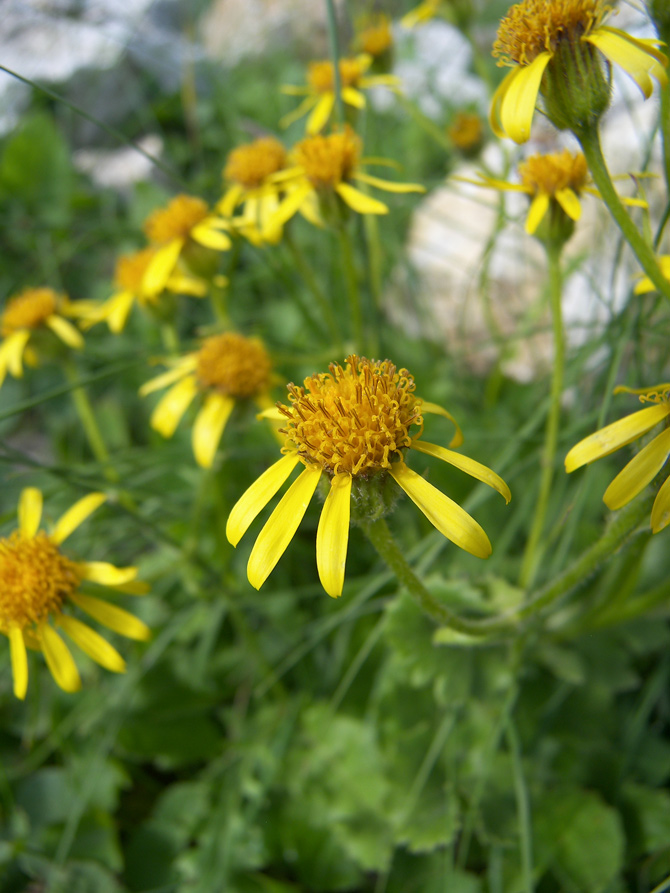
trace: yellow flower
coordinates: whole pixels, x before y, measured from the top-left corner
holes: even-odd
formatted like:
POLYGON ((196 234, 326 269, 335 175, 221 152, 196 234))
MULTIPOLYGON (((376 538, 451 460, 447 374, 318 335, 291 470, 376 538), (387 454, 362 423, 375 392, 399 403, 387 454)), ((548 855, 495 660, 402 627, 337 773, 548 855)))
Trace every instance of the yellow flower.
POLYGON ((64 555, 60 548, 65 539, 107 499, 104 493, 92 493, 76 502, 56 523, 50 534, 40 530, 43 497, 37 488, 25 488, 21 494, 18 509, 19 529, 8 537, 0 539, 0 631, 9 637, 15 696, 24 699, 28 682, 28 665, 26 647, 42 651, 56 683, 67 692, 74 692, 81 687, 79 672, 68 647, 57 630, 64 632, 79 648, 100 665, 113 672, 125 672, 125 662, 113 646, 95 631, 72 615, 69 611, 74 605, 108 628, 131 639, 146 640, 151 635, 148 627, 128 612, 112 604, 79 591, 81 582, 88 581, 122 592, 142 595, 147 589, 136 581, 137 568, 118 568, 106 562, 78 562, 64 555))
POLYGON ((456 434, 450 446, 460 445, 463 435, 448 411, 414 396, 415 383, 406 369, 397 369, 389 360, 378 362, 351 355, 344 366, 330 364, 330 372, 307 377, 303 387, 288 385, 290 407, 279 403, 274 413, 265 413, 268 418, 285 418, 283 457, 259 477, 232 508, 225 533, 234 546, 300 462, 305 467, 279 503, 261 531, 252 550, 247 569, 249 580, 255 588, 260 588, 284 552, 295 533, 323 474, 331 485, 320 517, 316 540, 317 567, 323 587, 330 596, 338 597, 342 592, 349 533, 351 490, 362 486, 389 474, 436 528, 459 547, 479 557, 487 558, 492 549, 485 531, 464 510, 405 464, 404 451, 410 448, 441 459, 495 488, 508 502, 511 497, 506 483, 487 467, 459 453, 420 440, 425 412, 443 415, 456 425, 456 434))
POLYGON ((23 377, 23 358, 32 365, 36 365, 37 357, 30 348, 26 349, 31 337, 41 331, 50 331, 69 347, 80 349, 84 344, 82 335, 65 317, 82 316, 83 307, 79 308, 64 295, 60 294, 49 288, 28 288, 19 294, 9 298, 0 318, 0 334, 3 339, 0 349, 0 387, 8 371, 15 377, 23 377))
POLYGON ((320 223, 318 199, 332 200, 336 195, 353 210, 362 214, 388 214, 388 206, 351 185, 352 180, 365 183, 387 191, 399 193, 424 192, 424 186, 387 181, 365 173, 360 169, 365 160, 360 159, 361 141, 348 125, 341 131, 327 135, 318 135, 305 138, 295 146, 292 157, 294 165, 277 175, 287 193, 281 202, 272 220, 273 225, 284 225, 298 210, 312 222, 320 223))
POLYGON ((155 407, 151 417, 151 426, 168 439, 173 435, 180 420, 197 395, 203 395, 203 404, 195 419, 192 435, 192 444, 196 460, 201 467, 211 468, 224 429, 236 401, 253 399, 263 411, 270 405, 269 392, 272 362, 260 340, 229 332, 206 338, 200 349, 179 359, 172 369, 147 382, 139 391, 143 396, 168 386, 173 385, 155 407))
MULTIPOLYGON (((634 38, 622 31, 603 24, 612 8, 605 0, 523 0, 511 8, 501 23, 493 49, 499 65, 513 67, 494 94, 490 116, 491 127, 498 137, 508 136, 518 143, 528 140, 535 107, 545 71, 555 57, 561 69, 556 76, 567 75, 566 60, 572 59, 576 70, 583 70, 586 74, 584 94, 588 93, 589 76, 595 88, 593 63, 599 65, 595 55, 596 50, 611 63, 619 64, 635 81, 647 99, 653 90, 651 75, 664 85, 668 82, 666 71, 667 59, 658 49, 659 40, 634 38)), ((608 101, 610 85, 605 85, 608 101)), ((575 101, 572 92, 568 102, 575 101)))
MULTIPOLYGON (((625 506, 649 484, 662 468, 670 454, 670 428, 667 423, 670 416, 670 383, 662 383, 651 388, 634 390, 626 387, 616 387, 615 393, 633 393, 639 395, 640 402, 653 404, 611 424, 582 440, 570 450, 565 459, 565 466, 568 473, 610 454, 640 438, 660 423, 664 423, 663 430, 658 434, 633 457, 606 489, 603 500, 609 509, 615 510, 625 506)), ((657 533, 670 523, 670 476, 660 488, 654 502, 651 515, 651 526, 653 533, 657 533)))
MULTIPOLYGON (((328 60, 311 62, 308 68, 307 86, 283 86, 282 93, 306 97, 293 112, 283 118, 280 123, 282 127, 286 127, 310 112, 306 126, 306 132, 311 135, 316 134, 323 129, 330 118, 335 104, 334 65, 328 60)), ((367 102, 361 90, 380 85, 394 88, 399 85, 399 79, 391 75, 365 75, 372 62, 371 55, 362 54, 356 57, 339 59, 339 72, 342 101, 355 109, 363 109, 367 102)))
POLYGON ((368 55, 374 59, 386 53, 393 46, 393 37, 390 18, 387 14, 379 12, 362 17, 357 23, 355 42, 364 54, 368 55))
MULTIPOLYGON (((644 277, 636 284, 634 291, 635 294, 644 294, 656 290, 656 287, 648 277, 644 277)), ((660 255, 657 259, 662 274, 666 279, 670 280, 670 255, 660 255)))
POLYGON ((401 20, 402 27, 411 28, 430 20, 436 15, 443 0, 426 0, 415 7, 403 16, 401 20))
POLYGON ((244 204, 242 216, 233 220, 233 225, 254 242, 266 241, 275 244, 281 237, 281 227, 270 226, 271 219, 277 208, 280 188, 271 176, 285 168, 286 152, 282 144, 273 137, 262 137, 248 144, 240 146, 230 152, 223 173, 224 181, 230 184, 218 207, 223 217, 231 217, 239 204, 244 204))
POLYGON ((484 140, 484 127, 481 117, 476 113, 471 112, 459 111, 447 131, 449 137, 455 147, 465 154, 472 155, 480 149, 484 140))
POLYGON ((195 243, 213 250, 220 251, 228 250, 231 246, 230 238, 222 230, 229 229, 229 223, 210 211, 207 205, 202 199, 184 194, 180 194, 170 201, 166 208, 160 208, 151 213, 145 222, 144 229, 149 241, 156 247, 155 255, 148 265, 143 278, 142 289, 148 295, 162 292, 176 269, 178 261, 190 244, 195 243))

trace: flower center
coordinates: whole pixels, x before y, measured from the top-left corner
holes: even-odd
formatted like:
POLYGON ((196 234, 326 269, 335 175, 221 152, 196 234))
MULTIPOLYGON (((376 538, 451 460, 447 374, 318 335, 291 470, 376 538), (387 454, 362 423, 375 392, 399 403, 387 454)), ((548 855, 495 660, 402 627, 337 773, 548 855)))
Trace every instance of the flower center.
POLYGON ((184 194, 180 194, 170 201, 167 207, 158 209, 151 213, 144 224, 144 230, 150 241, 159 244, 167 243, 177 238, 187 238, 191 230, 209 214, 208 206, 202 199, 184 194))
POLYGON ((562 189, 569 188, 578 193, 587 185, 589 177, 585 156, 581 153, 572 153, 566 149, 561 152, 545 154, 539 154, 531 156, 524 162, 520 164, 518 168, 522 183, 534 195, 541 193, 553 196, 562 189))
POLYGON ((524 0, 512 7, 505 18, 501 21, 493 47, 493 56, 499 58, 499 65, 528 65, 543 51, 555 52, 558 42, 564 39, 575 41, 597 28, 613 8, 602 0, 524 0))
POLYGON ((58 310, 59 296, 50 288, 38 288, 36 289, 27 289, 9 300, 3 312, 0 324, 1 332, 4 338, 16 330, 25 329, 34 329, 42 324, 58 310))
POLYGON ((463 150, 467 150, 477 146, 482 142, 484 130, 481 118, 475 113, 460 111, 456 116, 448 131, 448 135, 457 148, 463 150))
POLYGON ((22 628, 45 621, 50 614, 60 614, 63 605, 76 590, 81 580, 81 575, 76 564, 61 554, 57 546, 42 530, 31 538, 25 538, 18 530, 0 541, 0 625, 4 628, 15 626, 22 628))
POLYGON ((314 187, 332 187, 349 178, 356 167, 360 151, 359 139, 349 127, 341 132, 324 136, 320 135, 309 137, 299 142, 295 148, 295 159, 298 165, 303 168, 307 177, 314 187))
POLYGON ((288 441, 296 446, 301 459, 307 464, 319 464, 329 473, 349 473, 353 475, 368 475, 378 470, 389 468, 392 462, 401 458, 401 451, 411 446, 412 438, 408 432, 412 425, 423 426, 420 400, 414 396, 415 383, 406 369, 398 370, 389 360, 375 361, 353 355, 348 357, 344 368, 338 364, 331 364, 328 372, 305 378, 304 387, 288 386, 290 407, 277 403, 278 409, 289 419, 283 432, 288 441))
POLYGON ((119 258, 116 265, 114 279, 119 288, 137 295, 142 292, 142 281, 147 268, 156 253, 154 248, 149 247, 131 254, 124 255, 119 258))
MULTIPOLYGON (((308 82, 313 91, 317 93, 334 92, 334 69, 331 61, 318 61, 310 63, 308 70, 308 82)), ((339 62, 339 74, 342 87, 357 86, 363 73, 360 61, 356 58, 341 58, 339 62)))
POLYGON ((270 359, 262 343, 257 339, 245 337, 235 333, 223 333, 206 339, 197 355, 197 364, 196 373, 200 383, 205 388, 213 388, 233 397, 244 398, 254 396, 268 388, 271 369, 270 359))
POLYGON ((381 55, 392 45, 393 39, 389 17, 382 13, 380 13, 371 19, 369 24, 362 29, 358 37, 358 42, 362 50, 366 53, 374 57, 381 55))
POLYGON ((283 168, 285 163, 286 153, 282 144, 273 137, 260 138, 249 144, 238 147, 230 152, 224 171, 224 178, 228 181, 235 182, 250 190, 259 187, 267 177, 283 168))
POLYGON ((650 389, 639 396, 640 403, 652 403, 657 404, 666 403, 670 403, 670 384, 662 384, 650 389))

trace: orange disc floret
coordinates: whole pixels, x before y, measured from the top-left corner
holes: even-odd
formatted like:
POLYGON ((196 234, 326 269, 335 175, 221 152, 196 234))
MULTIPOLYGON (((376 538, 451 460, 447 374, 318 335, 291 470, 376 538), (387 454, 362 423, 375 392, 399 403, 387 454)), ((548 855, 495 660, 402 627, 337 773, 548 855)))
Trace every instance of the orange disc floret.
POLYGON ((415 384, 407 369, 399 369, 388 360, 376 361, 352 355, 347 358, 346 367, 332 363, 328 372, 305 378, 304 387, 288 386, 290 405, 276 404, 288 421, 282 432, 306 465, 318 465, 331 474, 349 473, 353 475, 368 476, 377 471, 390 468, 391 463, 402 459, 402 451, 412 445, 411 426, 420 427, 414 438, 422 431, 421 401, 414 396, 415 384))
POLYGON ((589 180, 588 167, 583 153, 572 153, 565 148, 562 152, 532 155, 518 167, 522 183, 532 194, 543 193, 552 196, 559 191, 567 188, 571 189, 578 194, 587 184, 589 180))
POLYGON ((268 389, 271 370, 271 362, 268 354, 263 345, 258 339, 245 337, 236 333, 224 333, 206 339, 197 355, 196 375, 202 388, 212 388, 232 397, 245 398, 256 396, 268 389))
POLYGON ((114 277, 115 283, 119 288, 136 294, 142 291, 142 283, 147 269, 156 252, 154 248, 150 247, 130 254, 124 255, 117 260, 114 277))
POLYGON ((0 333, 5 337, 20 329, 34 329, 45 323, 46 320, 57 312, 61 299, 59 295, 50 288, 29 288, 8 300, 0 321, 0 333))
POLYGON ((178 238, 187 238, 194 227, 208 216, 209 212, 207 204, 200 198, 184 194, 180 194, 170 201, 166 208, 160 208, 151 213, 145 222, 144 227, 145 233, 151 242, 158 244, 163 244, 178 238))
POLYGON ((297 144, 294 151, 295 161, 304 171, 308 179, 315 188, 324 187, 333 187, 348 179, 356 168, 360 152, 360 140, 350 127, 346 127, 343 131, 325 136, 317 135, 306 138, 297 144))
POLYGON ((237 183, 247 189, 257 188, 271 175, 279 171, 284 167, 286 159, 286 152, 283 145, 273 137, 262 137, 246 145, 240 146, 230 152, 223 173, 225 180, 237 183))
MULTIPOLYGON (((317 93, 334 92, 334 67, 331 61, 324 60, 310 63, 308 70, 308 83, 312 90, 317 93)), ((339 59, 339 70, 341 87, 356 87, 364 73, 363 67, 358 57, 339 59)))

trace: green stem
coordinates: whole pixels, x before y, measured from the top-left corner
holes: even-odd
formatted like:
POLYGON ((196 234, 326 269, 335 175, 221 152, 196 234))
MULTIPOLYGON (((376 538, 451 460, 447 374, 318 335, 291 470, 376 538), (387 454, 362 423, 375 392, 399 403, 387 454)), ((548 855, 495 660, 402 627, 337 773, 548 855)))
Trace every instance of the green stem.
POLYGON ((171 355, 177 355, 179 352, 179 340, 175 324, 173 322, 163 321, 160 327, 162 341, 165 348, 171 355))
POLYGON ((70 360, 65 360, 64 365, 65 374, 69 382, 73 386, 71 392, 73 401, 92 452, 98 461, 103 466, 105 475, 109 481, 115 482, 119 480, 118 474, 110 463, 110 456, 101 433, 86 391, 79 383, 79 376, 76 368, 70 360))
POLYGON ((338 324, 330 303, 323 292, 312 270, 298 245, 293 238, 287 228, 284 232, 284 241, 299 273, 312 295, 321 312, 322 318, 328 329, 331 337, 339 352, 343 353, 342 340, 338 324))
POLYGON ((528 789, 523 770, 520 742, 511 713, 507 716, 506 735, 512 761, 520 840, 522 871, 522 880, 524 893, 533 893, 534 889, 533 878, 532 827, 528 789))
POLYGON ((666 182, 666 190, 670 192, 670 83, 660 88, 660 124, 663 152, 663 162, 664 174, 666 182))
POLYGON ((439 126, 435 124, 432 120, 422 113, 418 107, 410 100, 404 96, 400 91, 395 94, 398 102, 402 107, 413 119, 418 126, 422 129, 438 144, 450 154, 452 151, 452 145, 449 139, 439 126))
POLYGON ((554 349, 554 357, 551 386, 550 403, 545 432, 545 438, 541 462, 541 473, 539 493, 529 535, 523 557, 519 583, 522 588, 527 588, 532 582, 543 550, 539 546, 545 522, 553 478, 557 448, 565 363, 565 341, 562 317, 561 297, 562 293, 562 275, 560 259, 560 247, 547 245, 547 253, 549 276, 549 289, 552 318, 554 349))
POLYGON ((642 237, 629 216, 614 187, 602 153, 597 125, 575 133, 580 143, 595 185, 624 237, 632 249, 646 274, 660 293, 670 301, 670 282, 663 275, 652 248, 642 237))
POLYGON ((348 302, 353 331, 353 338, 356 350, 362 350, 364 338, 361 298, 358 282, 351 239, 344 220, 340 219, 337 229, 341 249, 348 302))
POLYGON ((339 123, 345 122, 345 114, 341 89, 341 81, 339 67, 339 57, 338 34, 336 13, 333 0, 326 0, 329 40, 330 49, 333 66, 333 74, 336 105, 336 113, 339 123))
POLYGON ((382 280, 382 252, 379 231, 379 221, 376 215, 364 215, 363 220, 367 246, 370 288, 372 293, 375 316, 375 323, 370 338, 370 353, 375 357, 380 356, 379 341, 377 334, 380 328, 379 323, 381 308, 382 280))

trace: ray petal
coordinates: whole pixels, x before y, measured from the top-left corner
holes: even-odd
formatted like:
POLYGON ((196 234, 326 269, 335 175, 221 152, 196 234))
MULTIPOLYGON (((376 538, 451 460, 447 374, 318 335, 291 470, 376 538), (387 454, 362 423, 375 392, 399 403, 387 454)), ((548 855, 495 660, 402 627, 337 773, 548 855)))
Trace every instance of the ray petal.
POLYGON ((58 623, 60 627, 78 647, 99 665, 113 672, 121 673, 125 672, 126 666, 125 661, 114 647, 98 633, 85 624, 73 617, 64 614, 59 617, 58 623))
POLYGON ((107 498, 106 494, 99 492, 95 492, 89 494, 76 502, 72 507, 63 514, 57 522, 51 535, 51 539, 59 545, 91 514, 105 502, 107 498))
POLYGON ((94 561, 80 563, 79 567, 82 574, 82 578, 89 581, 104 586, 116 587, 135 580, 137 573, 137 567, 127 567, 119 568, 112 564, 105 562, 94 561))
POLYGON ((654 502, 651 515, 651 522, 652 532, 656 533, 665 528, 670 522, 670 477, 668 477, 659 490, 654 502))
POLYGON ((526 233, 530 234, 534 234, 549 209, 550 199, 549 195, 544 192, 539 192, 532 200, 528 213, 525 226, 526 233))
POLYGON ((426 413, 439 415, 449 420, 454 425, 456 430, 454 435, 448 447, 457 447, 461 445, 464 439, 461 429, 453 415, 441 406, 428 401, 422 400, 421 405, 421 412, 426 413))
POLYGON ((196 460, 201 467, 208 468, 212 466, 224 428, 235 404, 234 398, 215 392, 209 394, 195 420, 192 432, 192 444, 196 460))
POLYGON ((331 480, 330 490, 323 506, 317 531, 316 544, 316 554, 319 577, 324 588, 331 597, 337 598, 342 594, 349 534, 352 476, 348 473, 334 475, 331 480))
POLYGON ((272 498, 289 476, 299 461, 298 454, 294 451, 284 456, 269 468, 249 487, 232 508, 226 526, 226 536, 231 545, 236 546, 252 522, 272 498))
POLYGON ((604 494, 603 500, 609 509, 616 510, 625 505, 641 492, 653 479, 665 463, 670 452, 670 428, 666 428, 634 456, 610 484, 604 494))
POLYGON ((388 207, 380 201, 369 196, 347 183, 341 182, 335 188, 335 190, 349 207, 358 213, 363 214, 387 214, 389 211, 388 207))
POLYGON ((670 404, 663 403, 648 407, 627 416, 605 427, 583 439, 568 452, 565 459, 565 468, 568 473, 607 455, 630 443, 650 430, 661 421, 670 415, 670 404))
POLYGON ((33 538, 38 531, 42 515, 43 499, 41 491, 36 488, 30 487, 24 489, 20 496, 18 511, 19 528, 22 535, 27 538, 33 538))
POLYGON ((163 396, 154 409, 150 421, 151 426, 165 437, 169 438, 173 435, 181 419, 198 392, 198 387, 195 375, 190 375, 178 382, 163 396))
POLYGON ((515 77, 510 82, 500 104, 500 121, 505 134, 519 144, 525 142, 530 138, 531 126, 541 82, 546 67, 553 54, 549 52, 543 52, 538 55, 529 66, 518 67, 515 77))
POLYGON ((149 295, 156 295, 163 291, 170 276, 173 272, 185 242, 184 238, 177 238, 162 246, 157 248, 154 256, 146 268, 142 281, 142 291, 149 295))
POLYGON ((71 693, 78 691, 81 687, 81 680, 74 660, 67 646, 55 630, 45 623, 40 627, 39 632, 41 647, 51 674, 59 687, 65 691, 71 693))
POLYGON ((420 184, 404 183, 389 181, 357 170, 354 176, 357 181, 363 182, 383 190, 395 193, 403 194, 408 193, 422 193, 426 192, 426 188, 420 184))
POLYGON ((55 314, 50 316, 45 320, 46 324, 57 336, 66 345, 75 349, 81 349, 84 345, 84 340, 80 332, 67 320, 61 316, 55 314))
POLYGON ((664 86, 668 84, 668 77, 663 65, 652 51, 652 47, 630 38, 626 33, 609 27, 602 27, 597 29, 583 39, 597 48, 611 62, 618 65, 632 77, 646 98, 650 96, 653 90, 653 86, 650 75, 654 77, 664 86))
POLYGON ((416 440, 412 443, 412 448, 440 459, 456 467, 499 492, 508 504, 511 499, 511 493, 505 481, 491 469, 467 456, 434 444, 416 440))
POLYGON ((309 116, 306 126, 306 132, 310 135, 314 135, 320 132, 330 117, 332 112, 335 100, 335 96, 334 92, 328 92, 319 97, 313 110, 309 116))
POLYGON ((104 600, 78 592, 70 595, 70 601, 76 604, 84 611, 104 626, 128 638, 140 641, 147 641, 151 636, 151 632, 148 626, 142 621, 129 612, 104 600))
POLYGON ((8 635, 10 643, 10 649, 14 695, 19 699, 24 700, 26 695, 28 682, 28 664, 26 646, 22 630, 15 626, 11 626, 8 631, 8 635))
POLYGON ((566 188, 557 190, 555 194, 556 200, 567 215, 574 221, 580 220, 581 214, 581 205, 577 194, 571 188, 567 187, 566 188))
POLYGON ((140 396, 144 396, 168 386, 181 379, 191 372, 194 371, 197 365, 197 356, 194 354, 180 360, 176 366, 146 382, 139 390, 140 396))

